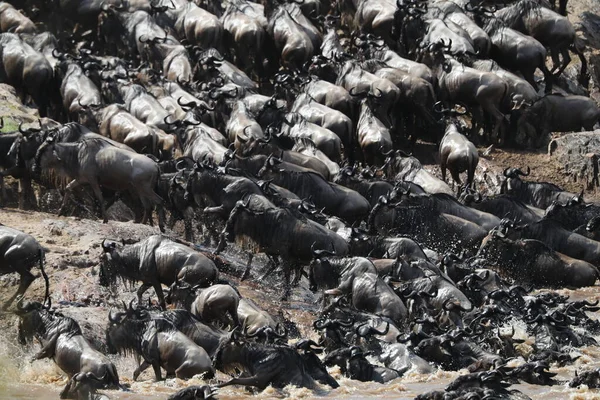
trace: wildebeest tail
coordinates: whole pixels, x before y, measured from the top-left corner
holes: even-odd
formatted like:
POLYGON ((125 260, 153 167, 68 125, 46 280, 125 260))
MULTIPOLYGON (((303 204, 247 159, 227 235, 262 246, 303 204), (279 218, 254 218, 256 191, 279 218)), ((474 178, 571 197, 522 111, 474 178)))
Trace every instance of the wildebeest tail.
POLYGON ((39 257, 39 267, 43 278, 45 282, 45 292, 44 303, 45 305, 48 300, 48 307, 50 308, 51 303, 50 299, 49 290, 49 280, 48 276, 45 271, 44 266, 44 250, 40 248, 38 255, 39 257))

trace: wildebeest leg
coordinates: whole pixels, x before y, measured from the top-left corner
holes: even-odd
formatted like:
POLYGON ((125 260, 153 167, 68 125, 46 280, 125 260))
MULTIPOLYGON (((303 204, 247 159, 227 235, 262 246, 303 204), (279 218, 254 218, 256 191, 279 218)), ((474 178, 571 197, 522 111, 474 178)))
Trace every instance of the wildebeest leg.
POLYGON ((38 353, 32 357, 31 361, 38 360, 46 358, 50 358, 54 356, 56 348, 56 344, 57 340, 61 333, 57 333, 49 339, 49 340, 38 353))
POLYGON ((556 73, 555 76, 560 76, 570 63, 571 62, 571 58, 570 56, 568 47, 563 47, 560 51, 560 52, 562 56, 562 64, 556 73))
MULTIPOLYGON (((140 374, 147 369, 150 365, 151 364, 144 360, 141 365, 137 366, 139 367, 134 371, 133 376, 133 380, 136 381, 140 374)), ((161 380, 160 377, 160 365, 159 367, 159 372, 157 376, 158 376, 156 380, 161 380)))
POLYGON ((445 162, 443 160, 440 164, 441 171, 442 177, 442 179, 445 183, 446 179, 446 172, 447 166, 445 162))
POLYGON ((552 61, 553 62, 553 66, 551 70, 551 73, 553 73, 559 69, 560 67, 560 61, 559 54, 558 50, 554 47, 553 47, 550 52, 552 61))
MULTIPOLYGON (((545 93, 551 93, 552 89, 554 76, 552 74, 548 69, 545 64, 544 62, 540 67, 540 68, 544 75, 545 89, 545 93)), ((536 86, 533 87, 537 90, 536 86)))
POLYGON ((162 287, 160 283, 158 283, 154 285, 154 287, 155 291, 159 300, 159 303, 162 309, 165 310, 166 310, 166 304, 163 291, 162 292, 162 287))
POLYGON ((586 88, 589 86, 589 77, 587 69, 587 61, 583 53, 583 49, 578 48, 577 43, 570 47, 574 53, 578 55, 581 63, 581 67, 579 79, 579 83, 586 88))
POLYGON ((85 182, 81 182, 76 179, 75 179, 69 183, 65 188, 65 192, 61 206, 59 210, 58 215, 59 216, 63 215, 64 210, 73 189, 83 184, 85 182))
POLYGON ((147 291, 151 286, 152 288, 152 285, 145 283, 143 283, 138 290, 137 293, 138 300, 138 304, 142 304, 142 297, 146 290, 147 291))
POLYGON ((281 300, 287 300, 291 292, 290 276, 291 274, 291 266, 287 263, 286 262, 283 266, 284 278, 284 292, 282 297, 281 300))
POLYGON ((268 259, 269 257, 269 262, 267 271, 258 279, 262 281, 268 277, 279 265, 279 264, 273 256, 267 255, 268 259))
POLYGON ((263 382, 257 375, 247 377, 242 377, 234 378, 228 381, 221 384, 215 386, 219 388, 232 385, 237 385, 252 386, 262 388, 266 387, 266 382, 263 382))
POLYGON ((450 170, 450 172, 454 181, 457 183, 459 187, 459 191, 460 191, 460 187, 462 184, 462 182, 460 178, 460 174, 458 171, 458 170, 453 168, 453 169, 450 170))
POLYGON ((244 272, 241 278, 242 281, 246 279, 247 279, 250 274, 250 273, 252 262, 254 255, 253 253, 249 252, 248 255, 248 261, 244 272))
POLYGON ((20 281, 19 286, 17 292, 6 301, 0 310, 6 310, 18 296, 22 296, 27 290, 31 284, 35 280, 35 276, 29 271, 24 269, 18 269, 14 268, 19 272, 20 276, 20 281))

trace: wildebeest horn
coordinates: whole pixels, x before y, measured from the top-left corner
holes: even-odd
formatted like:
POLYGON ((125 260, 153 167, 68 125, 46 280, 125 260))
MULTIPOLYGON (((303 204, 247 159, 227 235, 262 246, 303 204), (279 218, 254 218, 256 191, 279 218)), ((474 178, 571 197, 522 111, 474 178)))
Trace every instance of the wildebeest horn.
POLYGON ((195 101, 191 101, 186 103, 182 102, 182 100, 183 96, 180 96, 177 100, 177 104, 183 108, 187 108, 189 109, 184 111, 187 111, 192 108, 197 107, 197 103, 195 101))
POLYGON ((521 175, 522 176, 529 176, 530 174, 530 168, 531 167, 527 166, 527 173, 524 173, 520 168, 516 169, 517 174, 521 175))
POLYGON ((324 257, 330 256, 334 256, 337 254, 336 253, 325 249, 315 250, 314 245, 315 247, 316 242, 316 241, 312 243, 311 248, 314 258, 318 259, 324 257))
POLYGON ((353 326, 354 322, 355 322, 353 318, 352 318, 348 321, 342 321, 341 319, 337 319, 335 320, 340 326, 345 327, 349 327, 353 326))
POLYGON ((326 321, 325 321, 322 319, 318 319, 313 322, 313 327, 317 330, 322 330, 327 326, 326 321))
POLYGON ((349 93, 352 96, 361 96, 365 95, 365 92, 357 93, 354 91, 358 88, 354 87, 351 87, 353 88, 350 88, 349 93))
POLYGON ((111 309, 108 316, 110 322, 113 323, 119 323, 122 315, 122 313, 118 312, 117 311, 116 315, 113 315, 113 310, 111 309))
POLYGON ((433 107, 433 111, 440 114, 447 110, 445 110, 443 107, 443 105, 441 101, 437 101, 434 105, 433 107))

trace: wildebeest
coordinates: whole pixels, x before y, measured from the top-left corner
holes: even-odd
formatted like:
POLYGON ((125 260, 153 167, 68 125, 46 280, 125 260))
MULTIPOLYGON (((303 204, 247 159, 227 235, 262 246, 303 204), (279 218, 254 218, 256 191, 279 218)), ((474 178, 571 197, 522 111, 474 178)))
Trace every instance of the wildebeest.
POLYGON ((170 286, 168 297, 171 303, 178 303, 188 310, 202 321, 210 324, 216 321, 221 322, 224 326, 231 325, 235 327, 240 325, 238 318, 238 305, 241 298, 234 288, 229 285, 223 284, 218 284, 212 285, 207 288, 201 289, 192 286, 185 282, 176 281, 170 286))
POLYGON ((526 173, 517 168, 506 168, 503 174, 506 179, 501 186, 501 194, 507 194, 522 202, 543 210, 548 208, 555 200, 563 204, 575 199, 581 202, 582 196, 567 191, 553 184, 545 182, 539 182, 523 181, 519 176, 528 176, 530 172, 529 166, 526 173))
MULTIPOLYGON (((247 237, 257 244, 260 250, 271 256, 280 256, 285 264, 283 268, 286 281, 283 297, 287 298, 291 289, 290 280, 291 271, 296 271, 295 282, 299 281, 301 274, 299 268, 301 264, 310 262, 312 258, 312 248, 331 249, 342 256, 348 253, 348 245, 340 236, 311 220, 297 215, 290 210, 276 207, 269 202, 253 203, 251 198, 244 202, 238 201, 230 214, 220 240, 217 252, 223 251, 227 241, 232 241, 236 238, 247 237)), ((245 276, 249 273, 250 265, 249 261, 246 271, 245 276)))
POLYGON ((270 346, 253 343, 241 342, 233 338, 224 342, 214 357, 215 367, 224 372, 230 372, 235 367, 241 368, 246 374, 221 384, 217 387, 232 385, 256 386, 263 391, 269 384, 275 388, 282 388, 290 384, 311 389, 316 389, 316 383, 310 374, 303 359, 293 347, 283 346, 270 346))
POLYGON ((260 178, 268 180, 272 179, 275 184, 286 188, 293 192, 301 198, 311 198, 317 207, 324 207, 325 211, 334 215, 352 222, 357 221, 363 218, 367 215, 370 208, 369 202, 363 197, 355 191, 333 183, 328 182, 318 174, 310 172, 297 172, 282 170, 271 165, 267 162, 258 174, 260 178))
POLYGON ((50 102, 50 90, 52 90, 51 82, 54 75, 52 68, 44 56, 40 53, 36 51, 29 45, 21 40, 16 34, 10 33, 2 33, 0 36, 0 48, 1 56, 0 71, 3 81, 12 85, 19 89, 23 102, 26 98, 26 94, 30 95, 37 106, 42 117, 46 116, 50 102))
POLYGON ((105 261, 102 265, 100 272, 100 285, 106 285, 116 282, 117 277, 121 276, 127 279, 142 281, 142 285, 138 290, 138 303, 141 303, 141 297, 148 288, 153 287, 163 308, 166 308, 165 301, 161 284, 172 285, 177 279, 193 285, 200 285, 205 288, 218 280, 218 271, 213 261, 200 253, 160 235, 155 235, 133 245, 121 246, 118 243, 104 240, 102 244, 105 261))
POLYGON ((600 120, 600 109, 594 100, 584 96, 552 94, 540 98, 531 105, 527 107, 523 107, 517 122, 517 130, 532 138, 534 145, 539 147, 547 137, 550 132, 562 132, 581 131, 582 128, 587 131, 592 131, 594 127, 600 120))
POLYGON ((159 171, 158 165, 146 156, 118 148, 100 139, 88 139, 73 143, 56 143, 51 135, 38 150, 33 169, 46 168, 55 168, 63 175, 72 179, 67 186, 59 214, 63 213, 72 190, 85 183, 90 185, 99 203, 104 223, 108 222, 103 196, 100 187, 121 191, 127 191, 138 197, 143 207, 144 212, 141 222, 145 224, 154 207, 162 205, 162 199, 155 193, 154 189, 158 181, 159 171))
POLYGON ((23 304, 19 301, 16 313, 20 317, 19 326, 19 339, 23 345, 30 339, 35 336, 42 345, 42 349, 36 353, 32 360, 37 360, 45 358, 52 358, 58 367, 70 377, 78 373, 91 373, 100 379, 93 384, 97 387, 120 388, 118 373, 113 363, 103 354, 93 348, 83 335, 79 324, 73 319, 62 315, 57 312, 49 310, 49 303, 47 308, 36 302, 23 304))
POLYGON ((135 312, 130 303, 127 311, 113 314, 112 309, 109 315, 109 324, 106 331, 107 343, 110 348, 116 351, 125 353, 132 351, 142 356, 144 361, 134 372, 132 379, 136 380, 140 373, 152 365, 157 381, 162 380, 161 367, 167 371, 167 375, 172 374, 181 379, 188 379, 198 374, 204 374, 209 378, 215 375, 210 358, 204 349, 196 344, 167 321, 153 320, 148 321, 135 318, 135 312))
POLYGON ((34 265, 38 264, 46 286, 45 299, 49 299, 49 280, 44 269, 44 250, 34 237, 25 233, 0 224, 0 275, 10 274, 16 272, 20 275, 20 281, 18 291, 4 303, 1 309, 6 310, 18 296, 22 296, 36 278, 30 271, 34 265))
POLYGON ((310 287, 313 291, 319 288, 325 289, 324 294, 335 295, 349 294, 353 305, 360 310, 387 317, 398 324, 403 323, 408 314, 405 306, 402 301, 384 281, 378 277, 376 269, 372 262, 365 258, 357 257, 348 258, 326 257, 320 257, 319 254, 324 251, 315 252, 316 258, 311 264, 309 274, 310 287))
POLYGON ((35 33, 37 29, 34 23, 28 18, 17 10, 10 4, 3 2, 0 5, 0 32, 9 32, 18 34, 23 33, 35 33))
POLYGON ((529 239, 513 241, 505 237, 504 233, 499 230, 493 230, 482 242, 479 254, 496 265, 500 274, 504 274, 520 282, 529 282, 537 285, 557 287, 581 287, 594 285, 599 274, 597 268, 586 262, 569 258, 556 253, 543 243, 539 241, 529 239))

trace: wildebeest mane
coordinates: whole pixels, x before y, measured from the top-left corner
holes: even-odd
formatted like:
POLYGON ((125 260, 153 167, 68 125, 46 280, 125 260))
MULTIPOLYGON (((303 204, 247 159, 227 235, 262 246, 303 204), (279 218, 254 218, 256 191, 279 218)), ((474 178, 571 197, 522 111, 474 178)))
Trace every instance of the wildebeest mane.
POLYGON ((501 19, 509 26, 513 26, 523 18, 538 18, 542 15, 540 11, 542 6, 538 3, 532 0, 521 0, 496 12, 497 18, 501 19))

